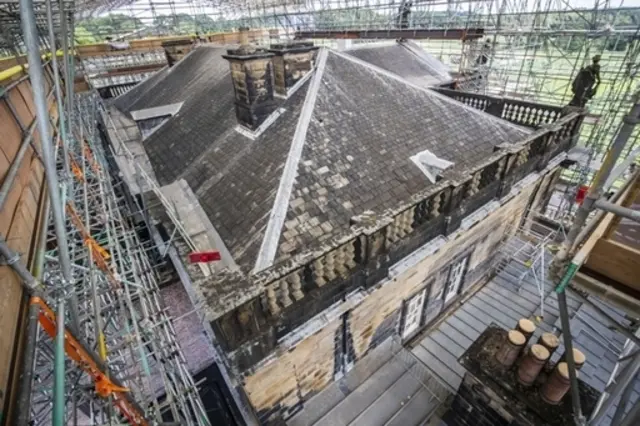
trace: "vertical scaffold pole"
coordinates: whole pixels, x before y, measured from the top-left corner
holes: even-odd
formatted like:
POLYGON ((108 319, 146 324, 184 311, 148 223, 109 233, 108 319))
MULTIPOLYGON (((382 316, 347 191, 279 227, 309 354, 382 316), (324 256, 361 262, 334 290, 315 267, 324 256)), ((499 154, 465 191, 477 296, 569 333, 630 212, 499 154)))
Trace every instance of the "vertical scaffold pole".
MULTIPOLYGON (((42 154, 49 194, 54 226, 57 239, 59 257, 64 281, 63 286, 72 284, 71 268, 67 243, 65 224, 63 220, 62 207, 59 190, 59 186, 51 137, 50 133, 43 70, 39 46, 33 0, 20 0, 20 11, 22 28, 29 66, 28 70, 36 109, 36 118, 40 137, 42 154)), ((64 333, 57 332, 56 341, 53 417, 53 425, 58 426, 64 426, 65 395, 64 370, 65 355, 64 350, 64 333)), ((58 320, 58 330, 64 330, 65 307, 64 290, 60 290, 57 316, 58 320)), ((73 329, 77 331, 77 306, 73 306, 72 298, 71 311, 73 329)))

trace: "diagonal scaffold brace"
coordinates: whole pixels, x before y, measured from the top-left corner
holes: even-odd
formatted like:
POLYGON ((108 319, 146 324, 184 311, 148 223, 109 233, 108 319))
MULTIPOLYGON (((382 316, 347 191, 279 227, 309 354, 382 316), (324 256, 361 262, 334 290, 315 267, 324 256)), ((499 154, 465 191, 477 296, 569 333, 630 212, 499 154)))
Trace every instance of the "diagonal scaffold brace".
MULTIPOLYGON (((634 95, 634 104, 630 111, 623 119, 623 123, 604 159, 603 164, 594 178, 584 201, 577 212, 573 223, 553 262, 553 266, 556 270, 565 269, 555 290, 557 294, 563 338, 571 385, 571 392, 575 423, 580 426, 588 423, 582 413, 575 362, 573 358, 572 341, 566 298, 566 289, 585 260, 586 254, 580 251, 570 258, 571 254, 579 243, 579 236, 591 212, 598 207, 598 203, 601 199, 606 184, 635 127, 640 121, 640 91, 634 95)), ((599 420, 607 410, 592 413, 588 426, 599 424, 599 420)))
MULTIPOLYGON (((96 394, 102 398, 111 399, 114 406, 129 423, 136 426, 146 426, 150 424, 144 414, 144 410, 132 399, 128 390, 122 383, 113 376, 95 354, 76 338, 73 332, 65 326, 63 339, 65 355, 70 359, 93 380, 96 394)), ((8 247, 4 239, 0 234, 0 257, 4 258, 7 265, 13 268, 20 278, 24 288, 31 296, 30 307, 37 307, 38 321, 45 332, 55 341, 57 337, 57 322, 56 314, 43 299, 39 297, 41 286, 37 279, 19 262, 19 255, 8 247)))
MULTIPOLYGON (((112 398, 113 404, 118 410, 133 426, 149 426, 140 406, 130 399, 129 390, 115 378, 111 377, 107 370, 94 354, 87 349, 72 333, 68 328, 64 332, 65 354, 79 366, 87 375, 91 377, 94 383, 96 394, 103 398, 112 398)), ((56 315, 43 299, 34 295, 30 301, 30 305, 39 305, 39 322, 45 332, 54 340, 57 334, 56 323, 56 315)))

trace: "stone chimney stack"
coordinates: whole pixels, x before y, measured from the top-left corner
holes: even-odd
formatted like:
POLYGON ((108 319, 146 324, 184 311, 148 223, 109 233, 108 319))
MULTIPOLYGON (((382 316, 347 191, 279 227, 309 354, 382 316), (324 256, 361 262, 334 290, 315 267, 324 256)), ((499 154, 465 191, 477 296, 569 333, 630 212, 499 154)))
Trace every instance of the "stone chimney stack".
POLYGON ((192 50, 194 46, 192 41, 187 39, 182 39, 180 40, 170 40, 162 42, 162 46, 164 50, 167 61, 169 67, 171 67, 185 56, 192 50))
POLYGON ((301 79, 307 74, 313 70, 316 55, 318 47, 314 46, 312 42, 296 41, 291 42, 271 45, 270 51, 276 56, 273 59, 275 78, 275 88, 277 95, 286 96, 291 88, 301 79))
POLYGON ((251 130, 257 129, 262 123, 275 109, 272 57, 275 55, 263 49, 258 49, 248 43, 248 35, 247 30, 243 28, 240 33, 241 46, 237 49, 229 49, 223 57, 229 61, 231 74, 235 95, 235 109, 238 122, 251 130))
MULTIPOLYGON (((546 333, 536 343, 526 347, 527 334, 535 329, 535 324, 530 324, 525 320, 518 321, 517 330, 505 330, 495 324, 489 325, 458 360, 466 372, 449 409, 441 418, 450 426, 563 426, 575 423, 571 399, 568 395, 570 386, 567 364, 561 361, 551 370, 545 370, 545 365, 550 358, 551 352, 556 350, 559 342, 556 336, 546 333), (527 348, 524 356, 518 358, 523 346, 527 348)), ((596 406, 600 392, 580 380, 578 386, 583 414, 588 418, 596 406)), ((575 362, 586 361, 585 357, 574 352, 575 362)))

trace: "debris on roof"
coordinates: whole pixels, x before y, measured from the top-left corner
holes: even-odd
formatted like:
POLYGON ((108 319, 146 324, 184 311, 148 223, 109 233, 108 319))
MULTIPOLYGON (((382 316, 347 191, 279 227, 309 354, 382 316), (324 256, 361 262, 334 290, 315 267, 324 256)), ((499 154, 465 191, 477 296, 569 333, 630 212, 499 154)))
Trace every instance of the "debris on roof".
POLYGON ((444 159, 439 158, 430 151, 428 150, 424 150, 415 155, 410 157, 413 162, 423 171, 431 183, 435 183, 441 176, 442 172, 451 167, 453 163, 444 159))

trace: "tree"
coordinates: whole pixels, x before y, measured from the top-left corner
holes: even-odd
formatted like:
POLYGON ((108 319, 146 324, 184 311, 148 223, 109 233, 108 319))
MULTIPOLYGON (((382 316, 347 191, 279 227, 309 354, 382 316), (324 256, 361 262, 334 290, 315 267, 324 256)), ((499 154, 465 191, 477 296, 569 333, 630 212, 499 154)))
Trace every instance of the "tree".
POLYGON ((76 26, 74 34, 75 43, 79 45, 96 43, 97 41, 91 32, 88 31, 85 27, 81 26, 76 26))
POLYGON ((107 37, 116 38, 130 33, 145 27, 145 26, 139 18, 133 17, 123 14, 111 14, 102 17, 88 18, 77 23, 77 25, 86 29, 97 41, 106 39, 107 37))
POLYGON ((154 28, 160 32, 168 34, 186 34, 193 33, 200 30, 198 28, 196 19, 191 15, 184 13, 172 15, 160 15, 155 18, 153 22, 154 28))

